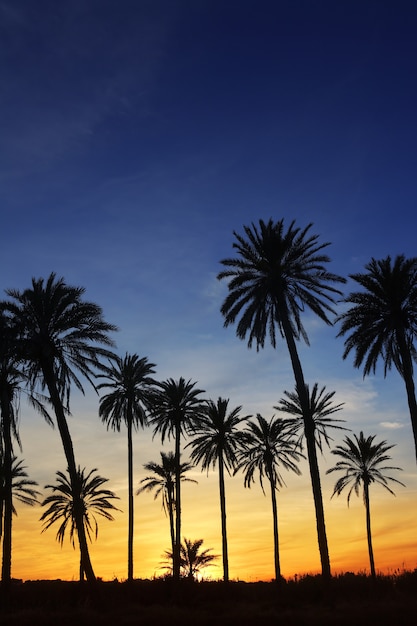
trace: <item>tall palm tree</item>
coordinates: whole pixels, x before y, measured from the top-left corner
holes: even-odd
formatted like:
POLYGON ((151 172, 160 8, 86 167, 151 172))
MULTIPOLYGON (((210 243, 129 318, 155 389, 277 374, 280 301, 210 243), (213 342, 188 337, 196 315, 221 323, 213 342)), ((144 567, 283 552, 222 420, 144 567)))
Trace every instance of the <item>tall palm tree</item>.
POLYGON ((219 482, 222 540, 223 574, 224 583, 229 581, 228 549, 227 538, 225 485, 224 475, 225 469, 230 474, 236 465, 239 443, 242 438, 242 433, 236 429, 242 421, 250 416, 240 417, 241 405, 228 412, 228 406, 229 400, 219 397, 216 403, 208 399, 205 413, 198 421, 193 430, 193 439, 188 445, 192 446, 191 460, 197 464, 201 462, 202 470, 209 471, 210 467, 215 468, 218 461, 219 469, 219 482))
MULTIPOLYGON (((12 523, 8 518, 8 510, 7 506, 8 498, 8 489, 7 480, 8 470, 6 457, 2 456, 0 460, 0 540, 3 539, 2 585, 10 583, 11 577, 12 529, 12 523)), ((13 457, 11 469, 12 485, 12 496, 11 515, 18 515, 14 503, 15 500, 27 505, 32 506, 38 503, 37 496, 41 494, 34 488, 38 482, 29 479, 24 465, 22 460, 18 461, 16 457, 13 457)))
MULTIPOLYGON (((78 467, 75 486, 71 478, 60 471, 56 472, 57 480, 55 485, 46 485, 45 489, 51 489, 53 493, 44 499, 41 505, 48 506, 39 520, 43 522, 43 532, 56 523, 60 523, 56 538, 62 546, 67 530, 69 530, 70 540, 74 548, 76 534, 79 538, 78 515, 81 517, 86 536, 90 542, 93 534, 96 539, 98 535, 98 525, 97 516, 101 516, 110 521, 114 520, 112 512, 118 510, 110 500, 119 499, 112 491, 101 487, 109 480, 96 474, 97 469, 93 469, 87 474, 85 468, 78 467)), ((83 558, 80 550, 80 581, 83 580, 85 571, 83 558)))
POLYGON ((175 446, 175 462, 176 466, 175 485, 175 514, 176 518, 175 531, 175 544, 173 554, 173 577, 179 581, 180 573, 181 516, 181 466, 180 462, 181 450, 181 437, 187 434, 194 422, 201 417, 204 404, 200 396, 203 391, 196 388, 194 383, 181 377, 178 381, 171 379, 162 382, 158 382, 152 398, 151 413, 151 422, 154 427, 154 436, 160 432, 163 444, 166 437, 169 439, 174 438, 175 446))
POLYGON ((133 446, 132 431, 147 425, 146 409, 150 400, 150 391, 154 382, 150 375, 155 373, 154 363, 149 363, 146 357, 141 358, 136 354, 126 354, 123 359, 117 356, 113 359, 115 363, 105 368, 105 373, 98 377, 107 377, 107 381, 98 385, 98 389, 106 388, 111 391, 100 399, 99 414, 103 422, 107 424, 107 428, 120 432, 121 424, 125 424, 127 428, 128 448, 128 581, 133 580, 133 542, 134 520, 133 485, 133 446))
POLYGON ((74 451, 67 421, 69 406, 71 386, 75 385, 78 390, 84 392, 79 373, 92 384, 96 368, 100 367, 100 357, 112 358, 112 353, 107 349, 114 344, 108 334, 117 328, 104 321, 101 308, 97 305, 83 300, 84 289, 67 285, 62 278, 57 278, 53 272, 45 282, 43 278, 32 280, 32 287, 23 291, 8 290, 9 301, 2 303, 2 310, 9 316, 18 333, 18 344, 21 357, 26 362, 26 370, 33 389, 38 385, 49 393, 49 400, 53 407, 66 458, 71 483, 76 504, 74 508, 76 525, 80 546, 82 566, 88 581, 96 581, 89 554, 87 541, 77 489, 78 481, 74 451))
POLYGON ((372 543, 369 488, 373 482, 382 485, 386 490, 395 495, 392 489, 388 486, 388 482, 392 481, 403 486, 404 484, 391 476, 386 475, 382 472, 402 469, 398 467, 382 465, 392 458, 386 453, 395 445, 387 445, 386 441, 374 443, 375 435, 365 438, 361 430, 359 437, 355 434, 353 439, 347 436, 345 438, 345 446, 336 446, 332 453, 342 458, 336 465, 328 470, 328 474, 337 471, 341 471, 345 474, 338 479, 335 485, 332 497, 336 494, 340 495, 344 488, 350 485, 347 498, 348 505, 353 490, 359 496, 360 486, 363 490, 363 500, 366 511, 366 523, 371 575, 374 579, 376 576, 372 543))
MULTIPOLYGON (((13 439, 22 451, 22 447, 17 426, 18 411, 21 393, 27 391, 25 386, 28 381, 23 366, 23 362, 17 348, 17 332, 12 320, 0 309, 0 444, 2 480, 2 495, 1 536, 3 536, 2 565, 2 585, 3 589, 11 582, 11 568, 12 534, 13 496, 12 492, 14 471, 19 472, 19 468, 13 467, 14 459, 13 439)), ((27 396, 31 405, 46 418, 46 420, 52 423, 44 405, 45 399, 39 394, 29 392, 27 396)))
MULTIPOLYGON (((203 543, 203 539, 195 540, 184 538, 184 542, 181 545, 181 564, 182 575, 190 580, 195 580, 198 573, 207 566, 212 563, 212 561, 218 558, 218 555, 210 554, 211 548, 199 552, 203 543)), ((168 551, 163 555, 172 560, 172 554, 168 551)))
POLYGON ((308 308, 328 325, 332 324, 328 314, 335 314, 333 307, 335 297, 342 294, 332 284, 346 282, 343 278, 327 271, 325 265, 330 260, 323 250, 330 244, 318 242, 318 235, 310 234, 311 223, 304 229, 297 228, 294 221, 285 229, 283 220, 275 222, 271 219, 266 223, 261 219, 258 226, 244 226, 245 236, 234 232, 235 240, 233 247, 237 252, 237 257, 225 259, 221 262, 227 269, 219 273, 218 278, 228 280, 228 294, 221 308, 225 326, 231 325, 237 320, 236 335, 243 340, 248 336, 248 348, 255 342, 257 349, 264 347, 267 333, 275 349, 277 331, 286 342, 303 411, 307 449, 316 515, 319 547, 323 577, 330 578, 331 572, 314 434, 314 423, 309 412, 309 403, 304 376, 295 341, 303 338, 308 345, 308 337, 301 320, 301 313, 308 308))
POLYGON ((344 301, 352 306, 337 318, 341 325, 339 336, 346 336, 343 359, 353 350, 355 355, 354 366, 358 368, 362 366, 364 376, 375 373, 378 360, 382 360, 384 364, 384 376, 393 364, 403 379, 405 384, 414 438, 416 459, 417 459, 417 405, 412 362, 417 360, 417 353, 414 343, 417 336, 417 257, 406 259, 402 254, 393 259, 389 256, 381 260, 372 259, 365 267, 367 273, 357 273, 350 276, 362 289, 351 293, 344 301))
MULTIPOLYGON (((136 491, 137 495, 144 492, 150 492, 155 491, 154 499, 161 495, 162 499, 162 506, 165 513, 169 519, 171 543, 172 555, 174 551, 175 541, 175 527, 174 523, 175 501, 175 489, 176 463, 174 453, 171 451, 167 453, 161 452, 161 463, 151 462, 144 464, 144 468, 149 471, 154 473, 140 480, 141 487, 136 491)), ((180 463, 180 481, 187 482, 197 483, 197 481, 186 477, 185 474, 193 468, 192 464, 188 462, 180 463)))
POLYGON ((270 486, 272 506, 273 522, 274 546, 275 580, 279 583, 281 578, 280 558, 279 553, 278 514, 276 491, 285 484, 280 471, 280 467, 295 472, 298 476, 301 473, 297 464, 302 455, 297 449, 297 444, 292 427, 289 421, 274 417, 268 422, 263 416, 257 414, 256 421, 250 420, 243 432, 244 438, 238 457, 235 473, 241 469, 245 471, 244 483, 245 487, 250 487, 255 480, 255 474, 258 473, 262 490, 264 491, 263 481, 264 477, 268 480, 270 486))

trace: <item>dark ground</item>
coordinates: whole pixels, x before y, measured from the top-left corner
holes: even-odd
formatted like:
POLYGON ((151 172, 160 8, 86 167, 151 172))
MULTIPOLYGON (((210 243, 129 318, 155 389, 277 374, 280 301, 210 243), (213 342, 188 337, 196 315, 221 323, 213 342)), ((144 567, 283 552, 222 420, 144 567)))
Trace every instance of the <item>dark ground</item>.
POLYGON ((318 576, 307 576, 284 582, 279 586, 274 583, 214 582, 193 583, 185 580, 175 585, 172 580, 135 581, 131 583, 98 582, 93 586, 83 583, 56 581, 42 581, 14 582, 8 591, 2 590, 0 625, 15 626, 89 626, 102 625, 129 626, 133 625, 154 626, 161 624, 172 626, 264 626, 304 626, 362 626, 408 626, 417 624, 417 570, 394 576, 380 576, 373 582, 369 577, 351 574, 335 577, 327 584, 318 576))

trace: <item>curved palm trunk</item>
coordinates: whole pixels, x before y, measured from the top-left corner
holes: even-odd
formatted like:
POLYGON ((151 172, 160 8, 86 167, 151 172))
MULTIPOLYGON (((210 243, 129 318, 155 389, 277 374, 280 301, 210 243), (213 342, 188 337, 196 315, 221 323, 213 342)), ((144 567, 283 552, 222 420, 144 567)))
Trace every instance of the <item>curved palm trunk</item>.
POLYGON ((176 477, 175 482, 175 505, 176 521, 175 542, 173 554, 173 576, 175 580, 180 580, 181 558, 181 479, 180 456, 180 441, 181 433, 179 422, 176 426, 175 441, 175 464, 176 462, 175 473, 176 477))
POLYGON ((222 451, 220 451, 219 458, 219 480, 220 502, 221 518, 222 540, 223 573, 223 578, 224 582, 229 582, 228 550, 226 519, 226 503, 225 492, 224 469, 223 456, 222 451))
POLYGON ((368 548, 370 563, 371 575, 374 580, 376 577, 373 550, 372 544, 371 527, 370 511, 369 490, 369 485, 365 481, 364 486, 364 500, 366 511, 366 522, 367 534, 368 548))
POLYGON ((171 546, 171 554, 174 555, 175 543, 175 538, 174 515, 174 502, 173 485, 169 484, 168 487, 168 512, 170 528, 171 546))
POLYGON ((275 582, 280 583, 281 579, 280 559, 279 552, 279 546, 278 523, 278 513, 277 506, 276 491, 274 483, 271 477, 272 474, 270 472, 269 477, 271 492, 273 520, 274 547, 275 582))
POLYGON ((129 413, 127 425, 128 439, 128 581, 133 581, 133 545, 134 523, 134 509, 133 486, 133 450, 132 431, 133 417, 131 407, 129 407, 129 413))
MULTIPOLYGON (((95 582, 96 578, 92 566, 89 553, 87 539, 85 531, 79 481, 77 479, 77 474, 74 451, 61 399, 57 389, 52 365, 48 362, 42 364, 42 368, 45 380, 53 407, 67 462, 72 491, 75 521, 80 549, 80 556, 81 562, 80 569, 85 575, 88 582, 95 582)), ((83 577, 80 576, 81 581, 83 577)))
POLYGON ((10 397, 5 388, 1 395, 1 407, 2 425, 4 448, 4 455, 3 459, 4 467, 4 507, 2 511, 2 528, 3 540, 2 563, 2 585, 5 589, 9 586, 11 579, 12 534, 13 495, 12 492, 12 462, 13 454, 11 432, 10 397))
POLYGON ((413 375, 413 365, 411 355, 405 339, 404 332, 398 332, 397 337, 400 353, 403 371, 400 374, 404 381, 406 387, 407 397, 411 420, 415 446, 416 462, 417 460, 417 405, 413 375))
MULTIPOLYGON (((328 579, 331 577, 330 563, 326 530, 320 477, 315 439, 314 421, 310 411, 310 406, 303 373, 296 346, 290 322, 287 315, 282 314, 282 324, 285 337, 290 356, 303 415, 304 427, 312 488, 315 508, 317 533, 323 578, 328 579)), ((286 306, 280 307, 281 311, 286 311, 286 306)))

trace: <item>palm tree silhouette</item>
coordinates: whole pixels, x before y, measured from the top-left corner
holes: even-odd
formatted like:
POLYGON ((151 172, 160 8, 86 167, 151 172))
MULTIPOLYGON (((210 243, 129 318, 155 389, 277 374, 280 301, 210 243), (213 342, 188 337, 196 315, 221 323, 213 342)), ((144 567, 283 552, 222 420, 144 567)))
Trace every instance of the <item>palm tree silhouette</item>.
POLYGON ((301 472, 296 464, 303 456, 297 449, 297 445, 291 423, 280 418, 272 417, 269 422, 258 413, 255 421, 250 420, 243 432, 244 439, 238 457, 238 462, 235 473, 241 469, 245 471, 244 486, 250 488, 255 479, 255 473, 259 474, 261 487, 264 493, 263 480, 265 476, 270 485, 273 520, 274 548, 275 580, 279 583, 281 579, 281 574, 279 550, 278 513, 276 491, 285 484, 280 471, 280 467, 294 472, 299 476, 301 472))
POLYGON ((99 414, 103 422, 107 424, 107 428, 120 432, 121 424, 125 424, 127 428, 128 450, 128 581, 133 580, 133 542, 134 520, 133 485, 133 448, 132 431, 147 425, 146 408, 150 401, 150 391, 154 382, 150 375, 155 373, 154 364, 148 362, 146 357, 140 358, 135 354, 126 354, 123 359, 117 356, 113 359, 115 363, 105 368, 105 374, 100 374, 99 378, 106 377, 107 381, 98 385, 97 389, 105 388, 111 390, 100 399, 99 414))
MULTIPOLYGON (((1 417, 0 432, 0 445, 2 480, 2 493, 1 536, 3 536, 2 565, 2 589, 11 582, 12 531, 13 497, 12 491, 14 471, 20 470, 12 465, 14 461, 13 438, 17 443, 20 449, 22 448, 17 425, 17 419, 20 395, 25 389, 27 377, 24 371, 22 359, 18 352, 17 345, 17 332, 13 320, 0 310, 0 413, 1 417)), ((33 407, 43 414, 47 420, 50 419, 43 405, 42 399, 39 394, 29 393, 28 398, 33 407)))
MULTIPOLYGON (((8 511, 6 504, 8 500, 8 487, 6 483, 7 476, 6 457, 2 456, 0 462, 0 540, 3 539, 3 557, 2 582, 7 584, 11 581, 12 527, 12 521, 7 519, 8 511)), ((13 457, 11 469, 12 485, 12 497, 11 514, 18 515, 14 503, 14 499, 26 505, 33 506, 38 503, 37 496, 41 494, 34 487, 39 483, 29 479, 23 461, 13 457)))
MULTIPOLYGON (((43 278, 32 280, 32 287, 23 291, 8 290, 6 294, 13 299, 2 304, 3 309, 11 318, 17 329, 19 350, 26 364, 26 370, 33 389, 38 385, 49 393, 49 400, 53 407, 66 458, 75 500, 79 497, 76 489, 78 478, 73 445, 67 422, 69 411, 71 385, 84 392, 79 373, 93 385, 94 370, 100 366, 100 357, 112 358, 112 353, 105 347, 114 345, 108 334, 117 328, 104 321, 101 308, 97 305, 83 300, 84 289, 67 285, 62 278, 57 279, 53 272, 45 282, 43 278)), ((80 547, 82 565, 88 581, 96 581, 90 558, 80 502, 75 502, 74 512, 80 547)))
MULTIPOLYGON (((70 477, 60 471, 56 472, 57 480, 55 485, 46 485, 45 489, 51 489, 53 493, 42 501, 41 506, 49 506, 39 519, 43 522, 43 532, 56 523, 60 523, 56 536, 57 541, 62 545, 67 531, 69 529, 70 540, 75 550, 75 536, 79 536, 78 520, 81 515, 85 535, 91 542, 93 534, 96 539, 98 535, 98 525, 97 516, 103 517, 109 521, 113 521, 112 511, 119 511, 110 500, 119 499, 111 490, 101 488, 109 480, 96 474, 97 469, 92 469, 87 475, 85 468, 78 467, 75 485, 70 477), (77 515, 77 506, 80 510, 77 515)), ((84 577, 85 569, 81 551, 80 552, 80 582, 84 577)))
POLYGON ((209 471, 210 467, 215 468, 217 461, 219 468, 219 485, 221 518, 222 540, 223 574, 224 581, 228 583, 229 577, 228 550, 227 537, 225 484, 224 475, 225 468, 229 475, 236 466, 239 443, 242 437, 241 432, 237 430, 238 425, 250 416, 240 417, 241 405, 228 412, 228 404, 229 400, 219 397, 216 404, 212 400, 208 400, 205 414, 201 416, 193 429, 193 439, 188 445, 192 446, 191 460, 197 464, 201 462, 202 470, 209 471))
POLYGON ((323 577, 329 578, 331 573, 314 433, 314 423, 310 415, 308 398, 303 372, 295 341, 303 338, 308 345, 308 337, 301 321, 301 313, 308 308, 327 324, 332 323, 327 315, 336 313, 332 308, 336 296, 342 293, 331 284, 346 282, 343 278, 327 271, 325 265, 330 259, 323 251, 329 244, 319 243, 318 236, 310 234, 311 223, 302 230, 291 223, 288 230, 284 230, 284 221, 273 222, 271 218, 267 223, 260 219, 259 226, 244 226, 245 237, 234 232, 235 240, 233 247, 237 252, 237 257, 220 261, 227 269, 219 273, 218 278, 228 280, 228 294, 221 308, 225 326, 235 323, 238 317, 236 335, 243 340, 248 336, 248 348, 255 342, 257 349, 263 348, 268 333, 272 346, 276 348, 276 332, 286 341, 303 412, 307 449, 316 515, 319 547, 323 577))
POLYGON ((154 426, 154 436, 160 432, 162 444, 167 436, 168 439, 174 438, 175 446, 175 462, 176 466, 175 487, 175 514, 176 518, 175 531, 175 542, 173 554, 173 577, 178 581, 180 577, 181 511, 181 465, 180 461, 181 451, 180 441, 182 436, 188 433, 192 425, 202 415, 203 401, 199 396, 203 391, 195 388, 195 384, 181 377, 178 381, 171 379, 156 383, 156 388, 152 396, 152 402, 150 410, 151 416, 151 422, 154 426))
MULTIPOLYGON (((174 551, 175 541, 174 513, 175 511, 175 489, 176 467, 175 455, 171 451, 167 453, 161 452, 161 463, 151 462, 144 464, 144 468, 148 471, 153 472, 153 475, 147 476, 140 480, 141 487, 136 491, 137 495, 144 492, 150 492, 155 491, 154 500, 161 496, 163 509, 169 519, 171 543, 172 555, 174 551)), ((187 482, 197 483, 197 481, 186 477, 185 474, 193 468, 192 464, 187 462, 180 463, 180 481, 187 482)))
POLYGON ((372 543, 370 507, 369 488, 373 482, 382 485, 386 490, 395 495, 388 485, 388 480, 404 486, 402 482, 390 476, 384 475, 383 472, 402 469, 398 467, 382 465, 392 458, 386 453, 395 445, 387 445, 386 440, 374 444, 375 435, 365 438, 361 430, 359 437, 355 434, 353 439, 345 436, 345 446, 336 446, 332 453, 342 458, 336 465, 328 470, 327 474, 337 471, 343 471, 344 475, 337 480, 332 496, 341 494, 345 487, 350 486, 347 498, 348 505, 353 490, 358 496, 361 485, 363 490, 363 500, 366 511, 366 523, 371 575, 374 579, 376 576, 372 543))
MULTIPOLYGON (((203 539, 195 540, 195 541, 185 538, 184 541, 181 545, 181 558, 180 563, 182 574, 185 577, 191 580, 195 580, 198 573, 210 564, 214 560, 218 558, 218 555, 209 554, 211 550, 210 548, 200 552, 200 549, 203 543, 203 539)), ((172 559, 172 552, 166 551, 163 555, 170 560, 172 559)))
POLYGON ((417 334, 417 258, 406 259, 403 255, 398 255, 393 262, 390 256, 380 260, 372 259, 365 267, 367 273, 358 273, 350 276, 363 290, 352 292, 344 301, 352 305, 347 311, 338 317, 341 327, 338 337, 346 335, 344 358, 353 350, 355 354, 354 366, 359 368, 363 365, 364 376, 376 371, 377 360, 381 359, 384 364, 384 376, 393 364, 403 379, 405 384, 414 438, 416 459, 417 459, 417 407, 413 371, 413 361, 417 361, 417 352, 414 345, 417 334))

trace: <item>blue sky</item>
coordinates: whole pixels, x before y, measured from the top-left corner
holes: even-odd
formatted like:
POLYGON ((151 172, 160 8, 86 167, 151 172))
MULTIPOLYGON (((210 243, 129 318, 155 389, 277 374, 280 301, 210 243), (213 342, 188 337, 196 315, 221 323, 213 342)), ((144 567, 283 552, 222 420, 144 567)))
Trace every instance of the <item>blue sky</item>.
MULTIPOLYGON (((219 309, 226 290, 216 279, 221 259, 232 255, 233 231, 261 218, 293 220, 302 228, 311 221, 323 241, 330 241, 331 270, 344 276, 361 270, 372 256, 416 255, 417 40, 417 9, 412 2, 360 1, 185 1, 73 0, 69 2, 0 0, 0 118, 2 122, 0 145, 1 242, 0 283, 3 289, 28 287, 31 277, 47 276, 52 270, 72 284, 85 286, 87 298, 101 305, 108 320, 120 327, 116 339, 118 353, 135 352, 157 364, 158 377, 191 378, 212 397, 230 396, 232 405, 243 404, 245 412, 272 414, 272 405, 293 382, 284 346, 257 354, 235 338, 233 328, 224 329, 219 309)), ((342 363, 343 342, 335 339, 336 330, 307 317, 311 348, 300 347, 307 379, 334 389, 353 430, 363 427, 397 441, 413 482, 411 431, 402 382, 394 371, 384 383, 381 370, 365 382, 350 360, 342 363)), ((82 463, 91 455, 94 466, 106 465, 105 436, 97 418, 97 397, 89 393, 85 400, 74 397, 74 434, 77 438, 78 414, 89 415, 97 441, 96 455, 87 448, 82 463)), ((24 455, 42 485, 53 464, 33 452, 23 438, 24 455)), ((33 429, 34 419, 22 417, 22 428, 33 429)), ((36 418, 43 437, 55 437, 36 418)), ((147 454, 158 456, 157 447, 147 454)))

